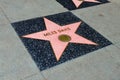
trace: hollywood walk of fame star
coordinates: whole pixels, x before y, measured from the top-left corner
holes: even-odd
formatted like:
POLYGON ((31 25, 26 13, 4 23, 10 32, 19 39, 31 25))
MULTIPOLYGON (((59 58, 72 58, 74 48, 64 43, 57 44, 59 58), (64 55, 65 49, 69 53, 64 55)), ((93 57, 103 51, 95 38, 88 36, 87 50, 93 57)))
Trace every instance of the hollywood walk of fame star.
POLYGON ((77 8, 84 2, 91 2, 98 3, 102 3, 96 0, 72 0, 75 5, 77 8))
POLYGON ((50 41, 52 48, 56 57, 56 58, 58 62, 63 53, 69 42, 72 43, 88 44, 91 45, 97 45, 97 44, 87 39, 86 39, 83 37, 75 33, 79 26, 80 26, 81 22, 78 22, 63 26, 61 26, 51 21, 46 18, 44 18, 44 21, 46 26, 46 30, 30 34, 22 36, 25 38, 30 38, 44 40, 50 41))

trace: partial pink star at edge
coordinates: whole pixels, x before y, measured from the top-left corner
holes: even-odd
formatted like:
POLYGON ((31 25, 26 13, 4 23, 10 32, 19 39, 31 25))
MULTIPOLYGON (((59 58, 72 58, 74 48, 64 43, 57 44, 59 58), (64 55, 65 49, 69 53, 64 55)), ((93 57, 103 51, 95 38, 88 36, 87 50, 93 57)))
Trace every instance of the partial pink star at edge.
POLYGON ((77 8, 84 2, 91 2, 98 3, 102 3, 96 0, 72 0, 75 5, 77 8))
POLYGON ((69 42, 72 43, 88 44, 91 45, 97 45, 97 44, 89 40, 88 40, 81 36, 75 33, 79 26, 80 26, 81 22, 78 22, 63 26, 61 26, 51 21, 46 18, 44 18, 44 21, 46 26, 46 30, 30 34, 24 36, 22 37, 29 38, 37 39, 50 41, 52 48, 54 52, 55 56, 58 62, 61 57, 63 53, 69 42), (58 39, 59 36, 64 34, 69 35, 71 38, 72 39, 68 42, 63 42, 58 39), (46 33, 50 33, 51 32, 56 32, 53 34, 45 36, 46 33), (62 32, 60 31, 61 29, 62 31, 62 32))

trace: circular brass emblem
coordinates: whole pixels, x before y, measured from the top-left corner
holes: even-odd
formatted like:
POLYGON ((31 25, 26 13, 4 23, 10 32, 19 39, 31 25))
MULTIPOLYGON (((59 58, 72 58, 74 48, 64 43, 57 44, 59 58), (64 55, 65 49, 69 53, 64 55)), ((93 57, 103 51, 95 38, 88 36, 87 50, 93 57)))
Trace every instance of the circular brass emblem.
POLYGON ((68 42, 72 39, 71 38, 69 35, 63 34, 58 37, 60 41, 64 42, 68 42))
POLYGON ((80 1, 85 1, 83 0, 77 0, 80 1))

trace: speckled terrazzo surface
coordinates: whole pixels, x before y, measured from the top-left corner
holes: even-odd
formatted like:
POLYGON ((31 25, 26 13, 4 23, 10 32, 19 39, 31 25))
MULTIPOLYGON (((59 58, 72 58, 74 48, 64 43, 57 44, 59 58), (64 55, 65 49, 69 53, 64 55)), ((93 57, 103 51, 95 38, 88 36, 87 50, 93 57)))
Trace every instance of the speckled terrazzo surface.
POLYGON ((72 1, 73 0, 56 0, 57 2, 61 4, 61 6, 62 6, 68 9, 69 10, 73 10, 83 8, 94 6, 106 3, 110 3, 109 2, 108 0, 96 0, 102 2, 100 3, 88 2, 84 1, 77 9, 75 5, 72 1))
POLYGON ((18 22, 12 23, 12 25, 15 30, 21 39, 28 51, 37 65, 41 71, 44 70, 48 69, 57 65, 63 63, 67 61, 81 56, 87 54, 91 52, 99 49, 109 45, 112 44, 112 43, 97 32, 88 25, 83 21, 74 15, 70 12, 65 12, 63 13, 62 13, 46 16, 45 17, 50 20, 62 26, 65 25, 77 22, 82 21, 82 24, 81 24, 76 32, 78 34, 98 44, 97 46, 83 44, 79 44, 69 43, 69 44, 65 50, 60 60, 61 61, 56 61, 54 54, 49 41, 42 40, 28 39, 22 37, 23 35, 27 35, 28 34, 37 32, 42 31, 46 29, 45 27, 45 23, 44 22, 43 17, 37 18, 32 19, 18 22))

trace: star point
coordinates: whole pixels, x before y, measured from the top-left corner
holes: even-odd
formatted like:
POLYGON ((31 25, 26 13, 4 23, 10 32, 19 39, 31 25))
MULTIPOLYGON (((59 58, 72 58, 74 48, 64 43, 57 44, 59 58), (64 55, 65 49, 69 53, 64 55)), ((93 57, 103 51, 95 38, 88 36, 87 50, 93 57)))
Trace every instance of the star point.
POLYGON ((77 8, 84 2, 91 2, 98 3, 102 3, 100 1, 94 0, 72 0, 75 5, 77 8))
POLYGON ((44 18, 45 26, 46 26, 46 30, 30 34, 22 36, 22 37, 27 38, 37 39, 41 40, 45 40, 50 41, 51 46, 55 55, 57 61, 59 61, 64 51, 68 45, 68 43, 73 43, 86 44, 93 45, 97 45, 97 44, 79 35, 75 33, 80 25, 81 25, 81 22, 78 22, 62 26, 59 25, 51 21, 46 18, 44 18))

